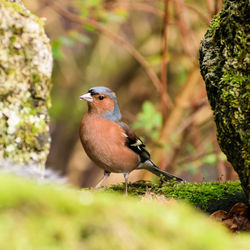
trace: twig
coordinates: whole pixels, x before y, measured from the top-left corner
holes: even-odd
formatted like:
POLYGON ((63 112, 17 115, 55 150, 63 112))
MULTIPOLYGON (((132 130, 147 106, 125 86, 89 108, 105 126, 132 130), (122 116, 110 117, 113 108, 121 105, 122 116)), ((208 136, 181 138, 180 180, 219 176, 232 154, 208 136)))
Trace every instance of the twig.
POLYGON ((207 0, 207 6, 209 11, 210 17, 211 19, 213 16, 213 15, 217 14, 219 10, 220 11, 222 7, 222 1, 218 0, 207 0))
MULTIPOLYGON (((194 65, 194 66, 189 75, 184 85, 179 93, 176 98, 176 104, 171 110, 163 126, 159 137, 158 142, 161 147, 155 148, 152 153, 152 158, 157 165, 161 168, 165 167, 164 161, 162 161, 162 160, 166 154, 166 151, 164 150, 164 146, 168 144, 172 134, 173 134, 182 117, 183 112, 189 102, 190 98, 193 94, 193 90, 195 86, 201 78, 197 65, 194 65)), ((144 178, 148 178, 150 175, 149 171, 142 174, 144 178)))
POLYGON ((199 107, 187 118, 177 127, 176 132, 175 130, 176 135, 180 134, 193 123, 193 122, 200 114, 201 113, 203 112, 203 108, 208 104, 204 101, 206 101, 206 98, 203 98, 202 101, 203 101, 199 107))
MULTIPOLYGON (((115 42, 120 44, 126 49, 128 53, 134 57, 137 61, 144 69, 150 79, 159 93, 161 93, 162 89, 161 83, 157 75, 144 58, 134 47, 123 38, 115 33, 114 33, 104 26, 93 19, 86 19, 79 16, 69 11, 62 7, 62 5, 57 2, 48 0, 41 0, 44 2, 48 4, 54 8, 54 10, 64 17, 73 22, 92 26, 115 42)), ((171 99, 167 96, 169 101, 171 99)))
POLYGON ((217 170, 218 178, 221 182, 225 182, 227 179, 227 170, 225 166, 224 162, 221 158, 220 156, 221 152, 218 142, 216 138, 216 128, 214 124, 213 134, 214 140, 215 153, 216 155, 216 160, 217 170))
POLYGON ((205 157, 209 155, 216 154, 216 150, 215 150, 208 152, 199 154, 195 156, 190 156, 183 159, 179 161, 178 161, 176 165, 178 165, 178 166, 186 164, 192 162, 196 161, 205 157))
POLYGON ((206 3, 207 1, 207 6, 210 17, 211 19, 214 14, 214 10, 212 0, 207 0, 206 3))
POLYGON ((210 21, 210 19, 203 14, 198 10, 191 6, 185 3, 184 2, 184 6, 188 9, 197 14, 201 19, 202 20, 208 25, 209 25, 210 21))
MULTIPOLYGON (((113 6, 117 7, 122 7, 128 9, 132 9, 141 11, 153 14, 160 17, 164 17, 164 11, 163 11, 152 6, 148 4, 143 3, 139 3, 132 0, 130 2, 129 0, 127 1, 121 0, 123 1, 112 1, 104 3, 104 6, 107 7, 111 6, 111 9, 113 6)), ((207 17, 197 9, 185 3, 184 2, 184 7, 188 9, 198 15, 202 21, 203 20, 208 26, 209 22, 210 22, 208 17, 207 17)), ((168 0, 171 1, 176 1, 174 0, 168 0)))
POLYGON ((160 17, 164 17, 164 13, 163 11, 153 7, 153 6, 143 3, 138 3, 131 1, 111 1, 113 2, 108 2, 104 3, 104 6, 107 7, 112 7, 110 8, 118 7, 122 7, 128 9, 132 9, 141 11, 153 14, 160 17))
POLYGON ((166 113, 167 101, 168 101, 167 96, 167 67, 168 61, 167 57, 168 43, 168 32, 169 10, 168 12, 169 6, 169 0, 164 0, 165 7, 165 11, 163 29, 163 36, 162 43, 163 41, 162 50, 162 54, 161 73, 161 82, 162 86, 161 99, 161 111, 163 119, 164 122, 166 117, 166 113))
MULTIPOLYGON (((201 155, 205 153, 204 145, 203 140, 201 135, 201 131, 198 127, 197 124, 193 123, 189 131, 189 136, 191 133, 191 141, 192 145, 194 148, 195 155, 201 155)), ((201 167, 202 164, 197 164, 197 163, 192 165, 196 166, 196 172, 194 176, 194 181, 198 182, 202 182, 201 167)))
POLYGON ((214 0, 214 14, 216 14, 221 10, 222 6, 222 1, 220 0, 214 0))
POLYGON ((187 17, 186 9, 185 9, 183 0, 177 0, 179 1, 173 0, 176 12, 177 18, 177 25, 179 28, 181 37, 182 45, 187 55, 191 58, 196 58, 196 56, 197 50, 196 45, 194 42, 194 36, 192 31, 190 28, 189 21, 187 17))
POLYGON ((176 164, 176 162, 179 156, 186 144, 187 139, 189 134, 189 128, 187 128, 181 135, 180 141, 176 147, 174 147, 172 154, 168 156, 168 161, 165 167, 165 170, 172 172, 175 169, 173 169, 176 164))

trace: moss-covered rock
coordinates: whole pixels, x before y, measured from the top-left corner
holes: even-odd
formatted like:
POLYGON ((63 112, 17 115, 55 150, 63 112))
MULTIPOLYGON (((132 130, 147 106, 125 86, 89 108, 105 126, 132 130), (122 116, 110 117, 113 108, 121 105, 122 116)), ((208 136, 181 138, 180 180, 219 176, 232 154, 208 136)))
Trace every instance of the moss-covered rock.
POLYGON ((23 5, 21 1, 0 0, 0 132, 0 161, 7 160, 20 163, 35 163, 40 165, 44 165, 49 150, 50 140, 48 124, 49 120, 48 112, 48 108, 50 104, 50 97, 49 97, 51 85, 52 57, 49 40, 45 34, 40 20, 29 12, 23 5))
POLYGON ((233 236, 223 227, 184 203, 178 203, 167 206, 154 202, 145 202, 123 195, 100 192, 80 191, 61 186, 43 185, 20 178, 0 174, 0 250, 15 250, 19 249, 32 250, 41 250, 48 249, 52 250, 87 249, 117 249, 177 249, 206 249, 221 250, 248 249, 250 242, 250 238, 243 234, 233 236))
POLYGON ((214 118, 217 128, 218 141, 223 152, 224 152, 238 174, 250 205, 250 152, 249 107, 249 99, 250 95, 249 88, 249 54, 250 46, 249 42, 250 30, 250 22, 249 18, 250 8, 248 0, 225 0, 222 11, 213 18, 210 27, 201 43, 200 54, 200 63, 201 73, 205 82, 209 101, 214 112, 214 118))

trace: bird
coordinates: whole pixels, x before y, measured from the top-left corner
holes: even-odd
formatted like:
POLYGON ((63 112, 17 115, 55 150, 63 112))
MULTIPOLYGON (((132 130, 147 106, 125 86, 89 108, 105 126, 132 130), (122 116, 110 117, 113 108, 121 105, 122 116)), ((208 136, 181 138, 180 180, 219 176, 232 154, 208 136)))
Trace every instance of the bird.
POLYGON ((102 86, 90 88, 87 93, 80 96, 80 100, 86 100, 88 105, 88 110, 81 120, 79 130, 79 134, 82 145, 89 158, 99 167, 104 170, 104 174, 102 178, 95 187, 96 189, 100 187, 104 181, 109 177, 110 173, 123 173, 125 180, 125 193, 128 194, 128 178, 131 171, 138 169, 145 169, 158 176, 163 176, 165 180, 175 179, 179 182, 183 182, 183 179, 170 174, 156 166, 150 157, 150 153, 146 150, 146 146, 143 142, 127 124, 122 120, 122 116, 120 111, 115 93, 109 88, 102 86))

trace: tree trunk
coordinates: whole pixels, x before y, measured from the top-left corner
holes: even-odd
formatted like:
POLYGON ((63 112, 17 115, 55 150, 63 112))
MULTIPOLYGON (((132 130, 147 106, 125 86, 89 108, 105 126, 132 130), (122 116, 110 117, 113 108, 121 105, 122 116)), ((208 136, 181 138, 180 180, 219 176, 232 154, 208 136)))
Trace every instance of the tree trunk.
POLYGON ((49 40, 45 34, 42 21, 27 10, 20 0, 0 0, 0 162, 6 161, 22 164, 32 164, 44 166, 49 151, 50 139, 48 123, 49 123, 48 108, 50 104, 50 97, 52 62, 52 55, 49 40))
POLYGON ((248 0, 225 0, 222 11, 214 17, 206 34, 201 43, 200 54, 200 63, 201 73, 205 82, 209 101, 214 112, 214 118, 217 128, 217 136, 219 144, 223 152, 224 152, 238 174, 243 188, 247 196, 250 205, 250 184, 249 180, 250 178, 249 129, 249 47, 249 29, 250 25, 249 18, 250 9, 248 0))

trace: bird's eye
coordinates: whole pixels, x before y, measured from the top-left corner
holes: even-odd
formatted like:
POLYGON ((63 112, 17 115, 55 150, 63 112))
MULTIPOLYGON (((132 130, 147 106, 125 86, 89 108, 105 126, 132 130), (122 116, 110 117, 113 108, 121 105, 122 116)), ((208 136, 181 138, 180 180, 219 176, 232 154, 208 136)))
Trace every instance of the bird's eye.
POLYGON ((99 96, 98 98, 99 100, 103 100, 104 98, 104 96, 99 96))

